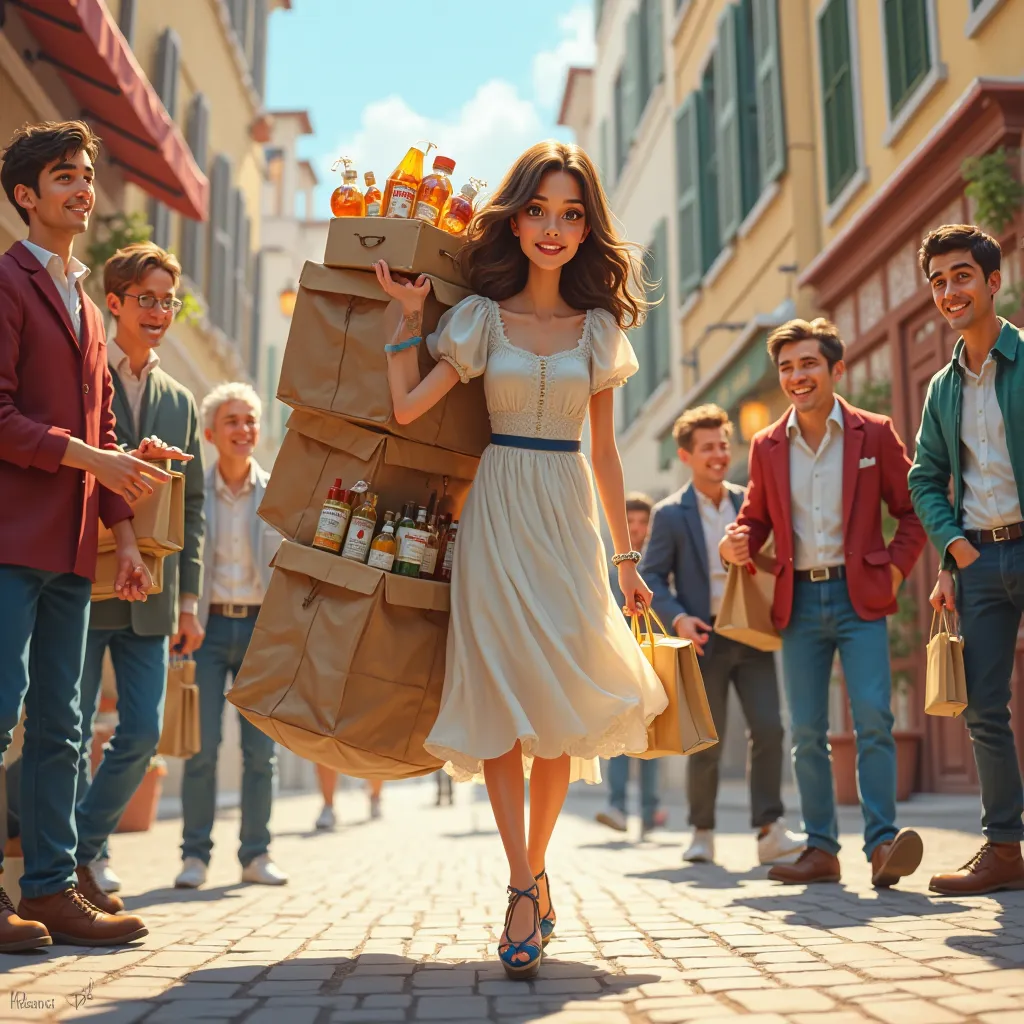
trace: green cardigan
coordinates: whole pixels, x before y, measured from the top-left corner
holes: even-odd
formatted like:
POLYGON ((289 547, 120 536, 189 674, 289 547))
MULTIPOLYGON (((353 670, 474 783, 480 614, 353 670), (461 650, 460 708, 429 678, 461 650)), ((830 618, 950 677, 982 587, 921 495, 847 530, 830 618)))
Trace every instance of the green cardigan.
POLYGON ((164 583, 162 591, 143 602, 130 602, 114 599, 92 603, 90 627, 96 629, 116 629, 130 626, 137 635, 170 636, 177 631, 180 592, 201 595, 203 564, 204 519, 204 473, 201 428, 197 406, 192 393, 158 366, 149 373, 140 413, 140 431, 136 433, 127 397, 116 372, 112 372, 117 441, 128 449, 135 449, 143 437, 155 435, 168 444, 177 446, 194 456, 191 462, 172 464, 172 468, 185 471, 184 549, 179 553, 167 556, 164 562, 164 583))
MULTIPOLYGON (((958 362, 965 342, 960 337, 954 347, 951 361, 931 379, 926 396, 913 464, 909 474, 909 487, 915 510, 942 559, 943 567, 951 570, 956 565, 946 551, 952 541, 963 536, 962 518, 964 489, 960 447, 963 371, 958 362), (952 477, 953 501, 949 497, 949 482, 952 477)), ((1004 420, 1007 445, 1021 503, 1024 508, 1024 399, 1024 331, 1001 318, 1002 327, 994 351, 996 366, 996 397, 1004 420), (1011 407, 1010 395, 1018 394, 1017 404, 1011 407)))

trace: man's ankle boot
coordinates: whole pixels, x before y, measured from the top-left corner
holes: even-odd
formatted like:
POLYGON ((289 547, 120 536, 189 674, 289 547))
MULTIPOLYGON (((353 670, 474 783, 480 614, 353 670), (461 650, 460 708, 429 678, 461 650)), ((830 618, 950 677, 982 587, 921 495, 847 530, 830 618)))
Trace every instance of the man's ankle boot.
POLYGON ((77 888, 88 901, 100 910, 107 914, 114 915, 124 910, 124 903, 118 896, 104 892, 100 886, 90 865, 80 865, 76 867, 77 888))
POLYGON ((981 849, 963 868, 954 872, 936 875, 931 879, 930 890, 941 895, 966 896, 981 895, 1003 890, 1015 890, 1024 889, 1024 860, 1019 842, 1007 843, 988 842, 981 849))
POLYGON ((148 934, 148 929, 139 917, 128 915, 112 915, 104 913, 87 900, 76 888, 69 888, 60 892, 34 899, 22 898, 18 908, 19 916, 41 921, 56 942, 86 946, 111 946, 129 943, 148 934))
POLYGON ((808 847, 793 864, 775 864, 768 873, 768 879, 786 884, 806 884, 830 882, 838 882, 840 878, 840 863, 836 856, 816 847, 808 847))
POLYGON ((4 889, 0 887, 0 952, 19 952, 51 945, 52 939, 46 927, 38 921, 24 919, 17 914, 12 902, 4 889))

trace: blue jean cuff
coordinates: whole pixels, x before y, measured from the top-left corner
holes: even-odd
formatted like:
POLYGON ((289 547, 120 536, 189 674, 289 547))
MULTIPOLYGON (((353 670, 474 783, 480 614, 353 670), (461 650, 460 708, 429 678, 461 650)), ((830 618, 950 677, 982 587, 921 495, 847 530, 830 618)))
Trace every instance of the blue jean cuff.
POLYGON ((809 837, 807 843, 808 848, 820 849, 832 856, 837 856, 841 848, 839 843, 829 840, 822 839, 817 837, 809 837))
POLYGON ((1008 844, 1024 842, 1024 831, 1015 830, 1009 831, 1003 831, 987 829, 983 829, 984 838, 989 842, 994 843, 1003 843, 1008 844))

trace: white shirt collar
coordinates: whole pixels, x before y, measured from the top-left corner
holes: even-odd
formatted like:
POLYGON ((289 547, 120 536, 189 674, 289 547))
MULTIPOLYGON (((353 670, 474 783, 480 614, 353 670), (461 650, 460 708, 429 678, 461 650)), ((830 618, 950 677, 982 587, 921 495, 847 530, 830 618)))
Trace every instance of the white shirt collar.
POLYGON ((248 493, 255 488, 257 480, 255 459, 250 459, 250 465, 249 474, 237 496, 231 491, 219 470, 219 465, 214 466, 215 489, 219 496, 233 500, 237 497, 248 493))
MULTIPOLYGON (((108 351, 108 364, 122 374, 127 373, 135 376, 131 371, 129 358, 120 347, 114 338, 107 343, 108 351)), ((142 369, 137 379, 141 381, 149 371, 159 365, 160 359, 155 349, 150 349, 147 360, 142 369)))
MULTIPOLYGON (((841 432, 844 428, 844 422, 842 409, 838 396, 835 397, 833 406, 828 418, 826 429, 830 432, 832 423, 836 424, 837 427, 841 432)), ((786 427, 788 435, 792 436, 795 431, 799 431, 799 426, 795 407, 793 407, 788 418, 786 427)))
POLYGON ((990 350, 983 364, 979 373, 975 374, 968 365, 965 358, 966 346, 961 349, 958 359, 959 364, 964 370, 968 374, 975 379, 980 379, 985 373, 989 365, 994 362, 994 348, 990 350))
POLYGON ((85 279, 92 271, 72 254, 65 274, 63 262, 59 256, 40 246, 27 240, 23 240, 23 243, 42 265, 46 269, 52 272, 56 269, 62 277, 72 284, 85 279))
POLYGON ((721 501, 717 504, 709 497, 702 492, 698 488, 694 487, 698 502, 710 509, 721 511, 725 508, 727 504, 731 504, 730 499, 730 495, 728 489, 723 487, 723 493, 721 501))

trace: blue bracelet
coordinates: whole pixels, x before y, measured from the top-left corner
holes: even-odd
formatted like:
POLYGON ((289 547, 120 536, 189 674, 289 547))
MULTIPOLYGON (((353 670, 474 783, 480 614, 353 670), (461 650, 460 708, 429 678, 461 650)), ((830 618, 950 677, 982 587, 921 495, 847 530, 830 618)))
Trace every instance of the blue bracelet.
POLYGON ((394 354, 419 345, 423 339, 419 336, 416 336, 401 342, 395 343, 389 343, 384 346, 385 352, 389 354, 394 354))

